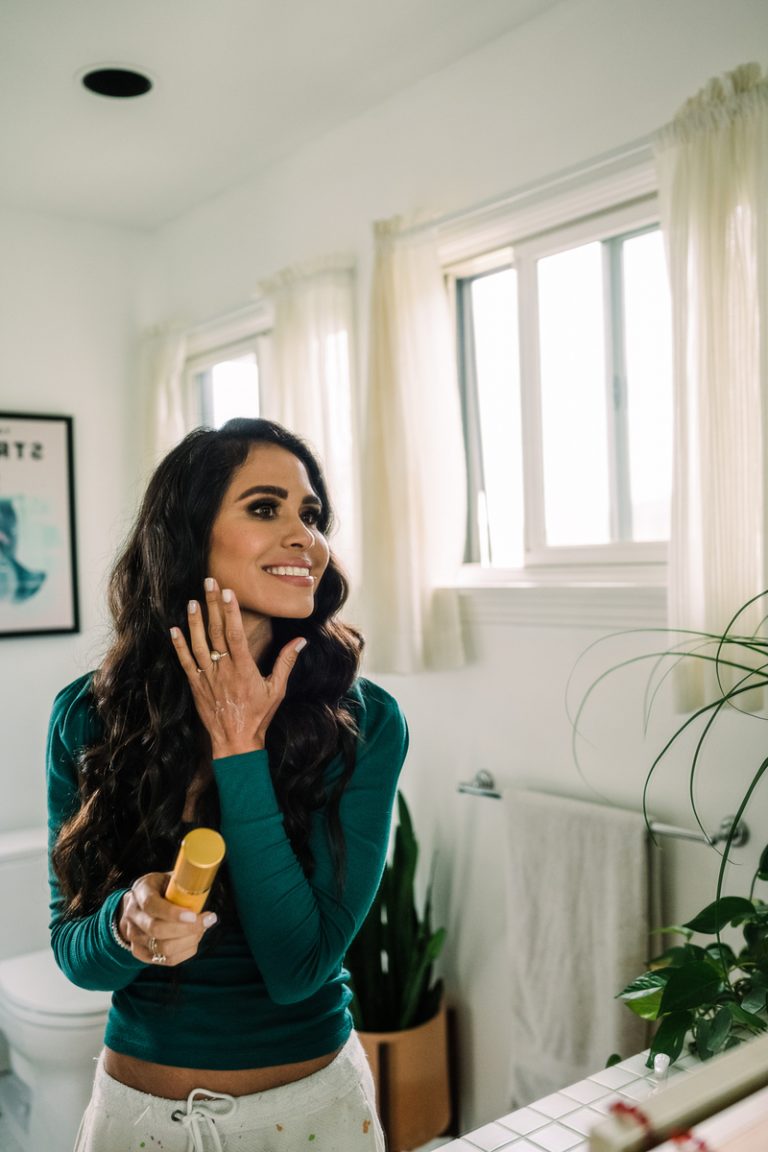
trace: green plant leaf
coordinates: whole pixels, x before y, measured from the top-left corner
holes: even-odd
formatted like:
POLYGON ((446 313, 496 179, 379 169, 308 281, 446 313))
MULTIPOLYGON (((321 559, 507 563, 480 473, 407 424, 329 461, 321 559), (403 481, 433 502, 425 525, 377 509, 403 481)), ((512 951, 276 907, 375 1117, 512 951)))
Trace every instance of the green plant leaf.
POLYGON ((730 1002, 725 1006, 731 1015, 735 1024, 741 1024, 753 1033, 757 1033, 765 1031, 768 1025, 762 1018, 746 1010, 740 1005, 734 1002, 730 1002))
POLYGON ((689 941, 693 934, 690 929, 682 925, 671 925, 660 928, 652 929, 650 935, 672 935, 676 934, 685 936, 689 941))
POLYGON ((658 972, 647 972, 630 983, 617 997, 623 999, 629 1008, 637 1015, 646 1020, 654 1020, 658 1017, 663 992, 670 977, 671 970, 658 972))
POLYGON ((732 948, 727 944, 720 942, 713 942, 707 946, 705 951, 711 962, 715 964, 718 968, 725 975, 729 970, 737 965, 737 960, 732 948))
POLYGON ((392 1031, 420 1023, 432 1017, 439 1007, 442 995, 442 981, 433 979, 432 967, 444 944, 445 929, 433 931, 431 925, 431 901, 432 875, 427 888, 424 912, 420 918, 415 901, 415 880, 418 857, 418 845, 409 811, 402 793, 397 793, 398 818, 391 861, 385 867, 380 886, 371 909, 347 952, 346 959, 353 996, 351 1008, 356 1027, 369 1031, 392 1031))
POLYGON ((617 1053, 612 1053, 608 1058, 605 1065, 605 1069, 612 1067, 617 1064, 621 1062, 622 1058, 621 1054, 617 1053))
POLYGON ((707 1060, 724 1049, 732 1028, 733 1018, 726 1005, 717 1010, 712 1019, 701 1018, 693 1025, 697 1051, 702 1060, 707 1060))
POLYGON ((669 978, 663 991, 659 1008, 659 1016, 712 1004, 723 987, 722 975, 708 962, 693 962, 682 967, 669 969, 669 978))
POLYGON ((743 897, 733 896, 725 896, 707 906, 692 919, 686 923, 685 927, 695 932, 710 934, 718 932, 728 924, 738 920, 739 918, 753 915, 755 910, 753 902, 743 897))
POLYGON ((765 1010, 768 990, 765 980, 760 973, 754 973, 750 978, 750 987, 743 995, 740 1002, 742 1009, 751 1014, 760 1012, 765 1010))
POLYGON ((671 1013, 663 1019, 652 1041, 647 1062, 647 1066, 652 1068, 655 1055, 663 1053, 669 1056, 671 1063, 675 1061, 681 1053, 686 1036, 693 1023, 694 1017, 692 1012, 688 1011, 671 1013))
POLYGON ((759 860, 758 869, 758 875, 761 880, 764 880, 768 879, 768 843, 763 849, 759 860))
POLYGON ((650 961, 652 968, 663 967, 678 967, 695 960, 704 960, 706 956, 706 949, 690 944, 671 947, 650 961))

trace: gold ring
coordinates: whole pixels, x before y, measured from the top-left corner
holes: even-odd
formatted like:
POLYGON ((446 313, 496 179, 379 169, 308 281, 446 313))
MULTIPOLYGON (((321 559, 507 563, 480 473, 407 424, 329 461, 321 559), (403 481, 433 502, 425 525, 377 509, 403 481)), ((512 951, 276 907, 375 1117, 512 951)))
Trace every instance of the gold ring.
POLYGON ((210 655, 211 660, 215 663, 228 656, 229 656, 229 652, 225 651, 224 652, 220 652, 214 649, 215 650, 211 650, 210 655))

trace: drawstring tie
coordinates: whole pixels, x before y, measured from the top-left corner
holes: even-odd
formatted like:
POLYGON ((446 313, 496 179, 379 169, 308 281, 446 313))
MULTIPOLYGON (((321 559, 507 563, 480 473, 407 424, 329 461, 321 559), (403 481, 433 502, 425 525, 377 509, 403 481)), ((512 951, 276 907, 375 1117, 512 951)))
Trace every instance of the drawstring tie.
POLYGON ((215 1152, 223 1152, 223 1147, 216 1125, 216 1119, 232 1115, 237 1107, 237 1098, 227 1094, 212 1092, 205 1089, 194 1089, 186 1099, 186 1113, 180 1109, 173 1112, 172 1119, 180 1123, 187 1129, 189 1141, 189 1152, 206 1152, 211 1149, 215 1152), (217 1105, 224 1103, 224 1108, 217 1105), (198 1095, 204 1098, 197 1099, 198 1095))

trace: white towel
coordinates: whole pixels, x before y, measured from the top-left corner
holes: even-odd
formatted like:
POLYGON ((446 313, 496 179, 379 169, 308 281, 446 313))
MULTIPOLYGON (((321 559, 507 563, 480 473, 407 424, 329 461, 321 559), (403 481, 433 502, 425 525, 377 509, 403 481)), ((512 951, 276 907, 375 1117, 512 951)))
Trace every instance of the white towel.
POLYGON ((509 790, 505 795, 509 848, 508 921, 512 1015, 511 1036, 511 1107, 521 1106, 600 1070, 613 1052, 627 1058, 647 1045, 647 1026, 620 1001, 613 999, 630 980, 644 971, 648 958, 652 889, 646 828, 641 815, 614 808, 537 793, 509 790))

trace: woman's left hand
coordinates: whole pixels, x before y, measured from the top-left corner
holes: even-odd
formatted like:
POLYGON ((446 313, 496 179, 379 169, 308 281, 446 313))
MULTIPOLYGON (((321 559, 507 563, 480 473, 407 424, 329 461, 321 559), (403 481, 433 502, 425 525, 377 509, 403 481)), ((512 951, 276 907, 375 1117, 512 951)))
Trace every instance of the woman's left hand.
POLYGON ((171 628, 171 637, 180 663, 187 676, 197 712, 210 735, 213 759, 263 749, 267 728, 285 695, 289 676, 306 641, 302 638, 290 641, 280 652, 269 676, 262 676, 249 650, 238 604, 232 590, 220 591, 215 581, 209 578, 206 582, 207 631, 199 603, 193 600, 187 606, 191 651, 180 628, 171 628))

